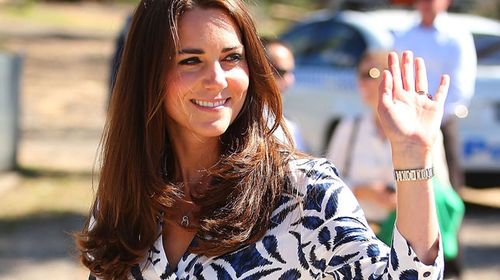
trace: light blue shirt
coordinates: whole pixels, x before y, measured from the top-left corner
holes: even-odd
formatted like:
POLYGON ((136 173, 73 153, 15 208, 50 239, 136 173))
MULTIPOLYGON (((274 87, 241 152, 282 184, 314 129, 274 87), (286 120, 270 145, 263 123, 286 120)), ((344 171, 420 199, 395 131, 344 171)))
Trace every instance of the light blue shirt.
POLYGON ((433 95, 437 91, 442 74, 448 74, 450 77, 450 86, 448 95, 445 105, 444 119, 455 113, 455 108, 459 105, 468 106, 474 94, 475 81, 477 68, 477 57, 473 39, 471 34, 468 30, 459 29, 448 24, 448 17, 446 13, 438 15, 432 27, 426 27, 419 24, 400 34, 396 34, 394 49, 399 52, 406 50, 412 50, 415 57, 421 57, 425 60, 429 85, 429 92, 433 95))

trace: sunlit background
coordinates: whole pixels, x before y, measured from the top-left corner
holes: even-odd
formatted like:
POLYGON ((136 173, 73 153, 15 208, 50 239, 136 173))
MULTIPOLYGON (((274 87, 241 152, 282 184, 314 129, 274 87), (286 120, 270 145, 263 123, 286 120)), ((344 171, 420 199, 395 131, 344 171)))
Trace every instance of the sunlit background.
MULTIPOLYGON (((87 279, 88 272, 78 264, 71 234, 81 228, 92 199, 95 180, 92 176, 99 142, 104 122, 109 90, 110 61, 116 38, 126 18, 133 10, 136 1, 78 1, 0 0, 0 111, 0 280, 27 279, 87 279)), ((468 175, 468 186, 462 195, 467 204, 467 210, 461 234, 464 246, 465 270, 464 279, 500 279, 500 183, 491 171, 486 184, 471 185, 480 174, 468 175)), ((276 1, 252 0, 248 2, 261 35, 276 36, 309 14, 320 9, 338 9, 411 8, 406 1, 359 0, 355 1, 314 0, 276 1)), ((500 19, 500 0, 455 0, 452 11, 500 19)), ((500 148, 495 152, 500 156, 500 148)))

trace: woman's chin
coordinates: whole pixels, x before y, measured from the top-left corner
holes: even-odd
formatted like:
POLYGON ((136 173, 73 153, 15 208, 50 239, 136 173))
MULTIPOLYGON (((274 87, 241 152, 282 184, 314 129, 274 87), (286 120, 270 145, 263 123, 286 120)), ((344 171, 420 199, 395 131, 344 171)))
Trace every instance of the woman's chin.
POLYGON ((218 137, 225 133, 229 127, 229 124, 222 123, 218 123, 216 124, 212 124, 208 126, 201 129, 200 130, 198 134, 203 137, 209 138, 218 137))

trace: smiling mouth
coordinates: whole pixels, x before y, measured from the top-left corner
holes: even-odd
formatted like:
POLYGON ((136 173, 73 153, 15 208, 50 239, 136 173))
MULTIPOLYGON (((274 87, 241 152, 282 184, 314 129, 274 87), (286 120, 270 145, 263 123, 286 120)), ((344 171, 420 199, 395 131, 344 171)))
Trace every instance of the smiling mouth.
POLYGON ((212 108, 213 108, 224 105, 228 99, 221 100, 212 102, 211 101, 207 101, 192 99, 191 101, 195 104, 201 107, 212 108))

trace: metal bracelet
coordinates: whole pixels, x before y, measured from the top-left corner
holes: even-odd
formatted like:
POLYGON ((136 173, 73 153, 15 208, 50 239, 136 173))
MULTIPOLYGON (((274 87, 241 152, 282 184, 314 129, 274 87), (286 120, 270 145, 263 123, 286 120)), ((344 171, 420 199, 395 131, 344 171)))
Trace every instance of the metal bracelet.
POLYGON ((412 169, 394 170, 394 174, 396 182, 397 181, 413 181, 426 180, 430 179, 434 176, 434 172, 433 167, 427 167, 429 168, 416 169, 412 169))

